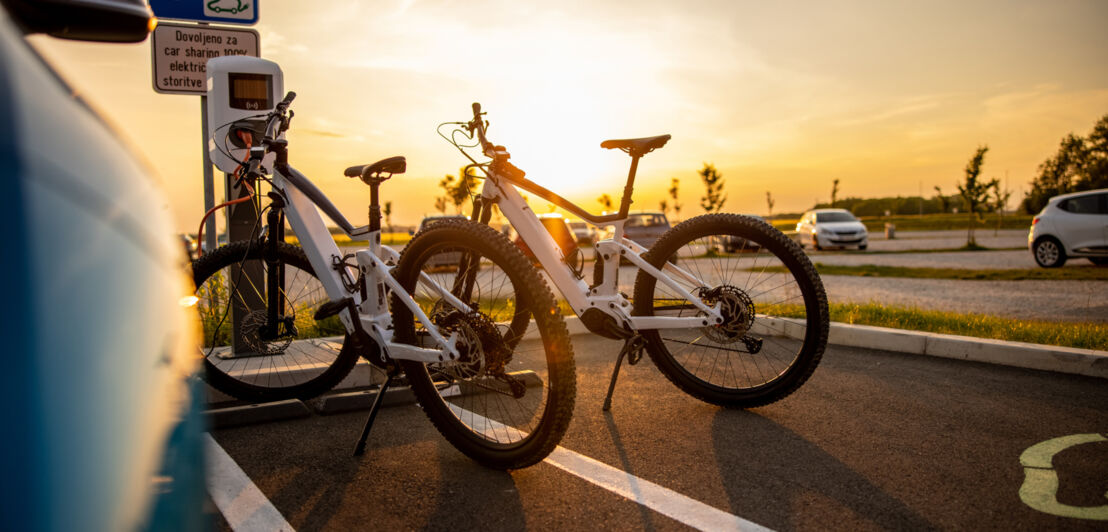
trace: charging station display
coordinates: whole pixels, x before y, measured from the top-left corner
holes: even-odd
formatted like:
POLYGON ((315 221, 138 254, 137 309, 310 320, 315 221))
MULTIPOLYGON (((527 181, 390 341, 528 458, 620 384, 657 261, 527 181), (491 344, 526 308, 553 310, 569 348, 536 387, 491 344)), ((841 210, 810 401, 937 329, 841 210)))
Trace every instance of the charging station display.
MULTIPOLYGON (((265 115, 273 110, 284 94, 283 73, 276 63, 260 58, 245 56, 226 56, 211 59, 207 62, 206 71, 207 76, 208 150, 211 161, 221 170, 228 173, 233 173, 248 155, 248 147, 243 142, 237 130, 250 130, 255 146, 264 133, 265 115)), ((270 153, 262 163, 270 169, 275 156, 270 153)))

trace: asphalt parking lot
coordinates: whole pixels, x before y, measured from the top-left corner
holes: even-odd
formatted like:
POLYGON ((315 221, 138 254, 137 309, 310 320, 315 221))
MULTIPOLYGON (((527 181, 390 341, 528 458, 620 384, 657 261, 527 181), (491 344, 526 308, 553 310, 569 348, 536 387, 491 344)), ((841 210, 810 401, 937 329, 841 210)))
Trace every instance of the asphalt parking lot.
POLYGON ((811 380, 794 395, 774 405, 747 411, 719 409, 682 394, 646 361, 623 370, 610 414, 600 409, 618 343, 584 335, 574 337, 578 366, 578 399, 574 419, 559 451, 545 462, 517 472, 492 471, 469 460, 438 435, 416 405, 388 407, 381 412, 363 458, 350 455, 366 413, 321 416, 217 430, 212 435, 291 528, 319 530, 380 529, 565 529, 660 530, 765 527, 778 530, 973 529, 1032 529, 1103 530, 1104 496, 1108 467, 1108 442, 1103 441, 1108 403, 1108 390, 1100 379, 876 351, 831 347, 811 380), (1053 456, 1025 467, 1020 461, 1053 440, 1053 456), (1053 515, 1076 507, 1078 517, 1053 515))

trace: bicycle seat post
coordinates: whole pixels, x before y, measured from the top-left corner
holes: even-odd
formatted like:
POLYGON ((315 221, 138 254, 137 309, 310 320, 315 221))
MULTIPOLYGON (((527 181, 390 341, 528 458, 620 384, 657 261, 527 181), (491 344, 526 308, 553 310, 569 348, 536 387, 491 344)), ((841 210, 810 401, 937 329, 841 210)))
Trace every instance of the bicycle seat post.
POLYGON ((370 187, 370 203, 368 209, 368 216, 369 232, 380 231, 381 216, 382 218, 379 202, 379 189, 380 185, 383 181, 376 178, 371 178, 366 181, 370 187))
POLYGON ((628 214, 632 200, 634 179, 636 175, 638 162, 643 155, 634 151, 631 151, 632 162, 630 168, 627 181, 625 186, 621 200, 619 213, 621 218, 625 218, 628 214))

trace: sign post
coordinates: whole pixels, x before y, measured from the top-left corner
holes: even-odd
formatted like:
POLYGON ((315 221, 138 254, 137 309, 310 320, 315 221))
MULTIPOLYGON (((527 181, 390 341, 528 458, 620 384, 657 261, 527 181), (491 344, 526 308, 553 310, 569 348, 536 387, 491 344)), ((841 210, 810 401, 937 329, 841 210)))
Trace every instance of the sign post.
MULTIPOLYGON (((260 57, 260 42, 258 32, 247 28, 209 26, 209 23, 251 25, 258 22, 258 0, 150 0, 150 8, 159 19, 181 20, 198 24, 178 24, 158 23, 151 38, 153 87, 156 92, 167 94, 192 94, 200 96, 202 139, 202 154, 205 213, 214 207, 214 186, 213 165, 209 153, 209 135, 206 67, 208 59, 237 55, 260 57)), ((246 234, 232 223, 232 218, 240 218, 246 214, 245 209, 252 209, 251 215, 257 215, 256 201, 241 206, 241 213, 227 212, 228 240, 252 238, 250 227, 246 229, 246 234)), ((250 349, 241 343, 241 322, 252 307, 243 312, 236 309, 232 316, 233 338, 232 353, 244 353, 250 349)), ((207 252, 214 251, 218 243, 215 218, 207 218, 204 229, 207 252)), ((225 197, 229 200, 244 192, 234 190, 234 175, 225 174, 225 197)), ((256 271, 246 273, 252 278, 261 278, 256 271)))

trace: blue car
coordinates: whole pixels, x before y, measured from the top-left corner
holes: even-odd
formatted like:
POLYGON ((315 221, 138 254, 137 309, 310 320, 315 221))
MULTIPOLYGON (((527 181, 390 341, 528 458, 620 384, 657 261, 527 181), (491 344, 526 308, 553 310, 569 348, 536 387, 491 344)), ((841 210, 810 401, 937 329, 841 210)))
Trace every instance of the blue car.
POLYGON ((195 373, 197 325, 190 305, 192 290, 183 271, 184 255, 162 192, 149 173, 118 140, 114 133, 25 41, 27 34, 44 33, 67 39, 124 42, 144 41, 151 25, 149 10, 141 0, 3 0, 0 4, 0 182, 3 186, 0 226, 4 236, 0 276, 4 285, 0 336, 3 370, 0 375, 0 424, 5 430, 0 442, 0 519, 5 530, 193 530, 203 528, 204 472, 199 394, 195 373))

